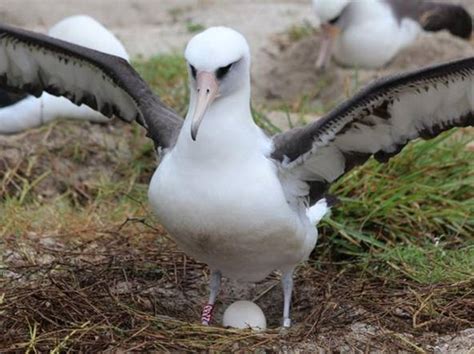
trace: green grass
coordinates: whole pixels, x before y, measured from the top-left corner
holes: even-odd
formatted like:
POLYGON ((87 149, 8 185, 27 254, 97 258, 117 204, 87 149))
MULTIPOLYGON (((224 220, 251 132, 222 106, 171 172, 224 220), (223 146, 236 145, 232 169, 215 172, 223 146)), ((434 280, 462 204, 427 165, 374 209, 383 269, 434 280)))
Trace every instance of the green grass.
POLYGON ((407 146, 401 153, 386 164, 380 164, 372 160, 343 178, 333 185, 331 191, 342 199, 342 205, 335 210, 329 223, 338 236, 334 240, 342 252, 357 253, 371 247, 380 248, 397 245, 401 242, 408 244, 420 244, 431 238, 443 238, 455 245, 473 239, 474 231, 474 170, 472 162, 472 152, 467 150, 466 144, 473 139, 470 134, 457 134, 452 130, 430 141, 418 141, 407 146))
POLYGON ((145 61, 134 61, 133 64, 136 69, 153 89, 161 98, 164 102, 172 107, 180 113, 184 115, 187 108, 189 93, 187 83, 187 70, 185 61, 182 54, 170 54, 157 56, 145 61))
POLYGON ((471 242, 469 246, 464 246, 458 249, 450 249, 443 243, 436 244, 428 243, 420 245, 408 245, 404 244, 390 248, 380 253, 375 255, 373 259, 366 259, 370 262, 378 262, 380 265, 371 267, 381 276, 398 278, 403 276, 422 284, 453 283, 474 279, 474 243, 471 242))
POLYGON ((300 24, 295 24, 289 27, 287 31, 288 36, 291 41, 294 42, 301 40, 314 34, 315 30, 309 22, 305 21, 300 24))
POLYGON ((203 31, 206 27, 203 24, 195 23, 191 21, 187 21, 186 24, 186 28, 189 33, 195 33, 203 31))

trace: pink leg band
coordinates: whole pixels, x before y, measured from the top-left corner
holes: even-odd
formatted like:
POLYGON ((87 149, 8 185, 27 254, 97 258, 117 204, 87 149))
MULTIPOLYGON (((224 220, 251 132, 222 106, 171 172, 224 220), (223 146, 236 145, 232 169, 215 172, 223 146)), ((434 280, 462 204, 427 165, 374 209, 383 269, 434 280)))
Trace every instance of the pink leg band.
POLYGON ((212 317, 212 313, 214 308, 214 305, 212 304, 206 304, 203 309, 201 319, 201 323, 204 325, 209 325, 211 321, 212 317))

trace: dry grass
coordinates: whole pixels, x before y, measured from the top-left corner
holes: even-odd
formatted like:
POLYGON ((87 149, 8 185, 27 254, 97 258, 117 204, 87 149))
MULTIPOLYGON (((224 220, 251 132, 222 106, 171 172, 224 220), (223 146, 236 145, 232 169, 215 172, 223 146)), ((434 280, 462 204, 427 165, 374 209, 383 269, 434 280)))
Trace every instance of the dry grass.
MULTIPOLYGON (((175 249, 161 229, 153 229, 138 222, 131 222, 123 226, 117 225, 101 229, 69 230, 65 233, 47 237, 29 235, 22 237, 9 236, 4 239, 6 266, 3 270, 0 326, 5 329, 0 345, 1 352, 30 351, 89 351, 144 350, 176 351, 255 349, 300 348, 315 346, 331 349, 343 347, 381 349, 412 349, 411 345, 427 349, 425 344, 433 340, 432 336, 456 332, 473 326, 474 310, 472 306, 474 281, 424 286, 409 280, 390 281, 368 272, 361 272, 354 264, 341 267, 328 264, 306 265, 299 269, 293 306, 295 327, 285 335, 273 330, 260 334, 198 325, 199 311, 206 294, 206 269, 175 249)), ((273 279, 260 285, 259 289, 271 288, 270 294, 264 294, 258 301, 273 324, 279 321, 280 290, 273 279)), ((234 299, 223 297, 223 302, 228 304, 234 299)))

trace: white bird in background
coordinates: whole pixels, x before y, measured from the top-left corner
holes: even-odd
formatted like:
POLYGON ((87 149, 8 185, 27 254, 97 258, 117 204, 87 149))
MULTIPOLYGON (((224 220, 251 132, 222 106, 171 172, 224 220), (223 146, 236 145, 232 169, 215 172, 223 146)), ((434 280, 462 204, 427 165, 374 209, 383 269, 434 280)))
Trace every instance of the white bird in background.
MULTIPOLYGON (((87 120, 95 122, 103 122, 110 121, 107 117, 85 105, 77 106, 67 99, 62 97, 57 97, 45 92, 38 98, 23 94, 16 94, 6 91, 0 90, 0 134, 8 134, 17 133, 30 128, 36 127, 59 118, 63 118, 79 120, 87 120)), ((83 15, 77 15, 65 18, 52 27, 48 32, 49 36, 121 57, 128 61, 129 57, 121 42, 101 24, 91 17, 83 15)))
POLYGON ((31 32, 2 25, 0 29, 0 86, 39 95, 44 91, 67 97, 77 104, 85 103, 109 117, 114 115, 126 121, 136 121, 147 129, 148 135, 155 142, 161 161, 149 185, 149 202, 162 224, 181 248, 192 257, 208 264, 211 270, 210 297, 203 311, 202 323, 209 324, 222 276, 244 281, 259 281, 276 269, 281 270, 284 295, 283 326, 290 327, 290 307, 294 268, 307 258, 317 242, 316 224, 329 209, 324 195, 328 186, 354 167, 365 162, 371 155, 381 162, 398 153, 410 140, 418 137, 429 138, 452 127, 472 125, 474 101, 472 90, 474 82, 474 57, 383 79, 375 82, 315 122, 271 137, 267 136, 253 121, 250 108, 250 51, 245 38, 234 30, 223 27, 210 28, 191 39, 184 51, 189 73, 190 101, 189 110, 184 121, 158 98, 127 62, 121 59, 31 32))
POLYGON ((434 31, 447 30, 452 34, 464 39, 469 39, 472 32, 472 19, 469 13, 461 6, 423 0, 313 0, 313 8, 321 23, 323 35, 319 56, 316 65, 317 69, 327 67, 332 54, 336 61, 342 65, 366 68, 378 68, 389 62, 402 49, 413 43, 422 31, 434 31))

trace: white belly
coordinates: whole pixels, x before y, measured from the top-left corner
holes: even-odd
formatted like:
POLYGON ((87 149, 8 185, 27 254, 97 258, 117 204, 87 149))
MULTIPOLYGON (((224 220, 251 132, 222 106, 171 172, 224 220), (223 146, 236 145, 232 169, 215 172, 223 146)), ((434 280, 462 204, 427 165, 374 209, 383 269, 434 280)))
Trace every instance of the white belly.
POLYGON ((317 235, 314 227, 309 227, 287 203, 280 183, 274 169, 273 163, 263 156, 248 158, 240 164, 224 164, 211 168, 172 159, 167 155, 155 173, 150 184, 149 197, 152 208, 163 225, 184 251, 198 260, 206 263, 213 269, 221 271, 224 276, 240 280, 256 281, 263 278, 275 269, 286 269, 292 267, 307 257, 315 244, 317 235))

